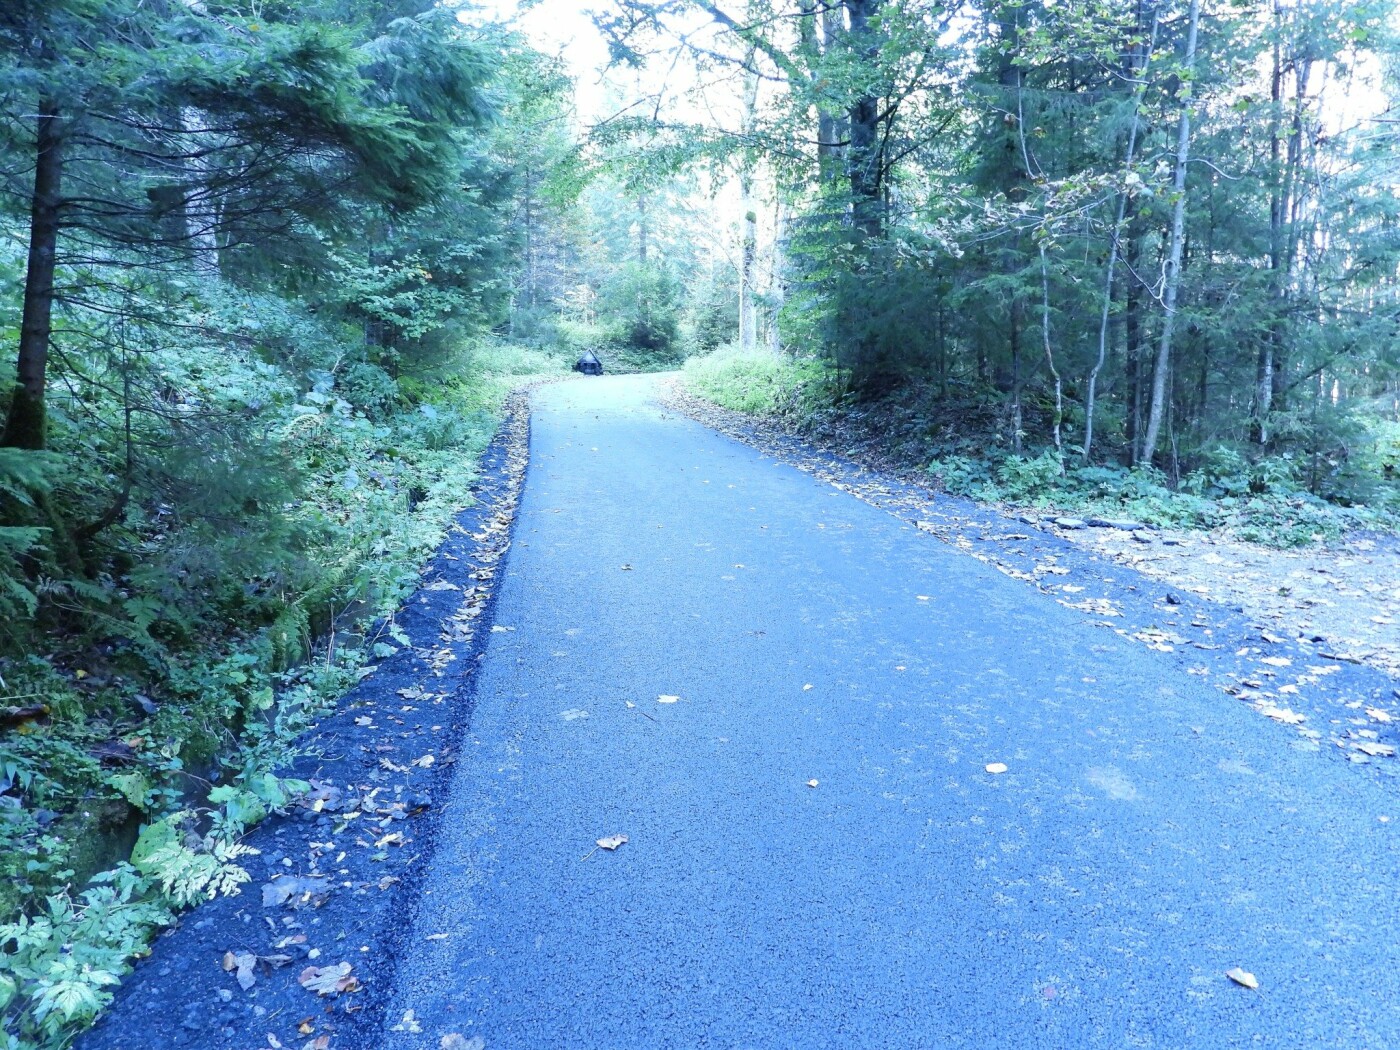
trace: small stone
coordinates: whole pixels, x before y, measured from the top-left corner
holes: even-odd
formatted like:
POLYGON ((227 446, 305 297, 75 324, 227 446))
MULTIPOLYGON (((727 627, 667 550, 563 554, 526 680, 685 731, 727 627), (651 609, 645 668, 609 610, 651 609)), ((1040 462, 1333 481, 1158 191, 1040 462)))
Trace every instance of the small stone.
POLYGON ((1099 528, 1108 528, 1134 532, 1147 528, 1142 523, 1126 519, 1119 519, 1099 517, 1090 517, 1087 522, 1088 526, 1099 528))
POLYGON ((1066 517, 1058 517, 1054 519, 1054 524, 1062 529, 1075 530, 1085 529, 1087 526, 1086 522, 1078 518, 1066 517))
POLYGON ((224 988, 218 990, 218 997, 222 1002, 227 1003, 231 1001, 233 996, 231 989, 224 988))

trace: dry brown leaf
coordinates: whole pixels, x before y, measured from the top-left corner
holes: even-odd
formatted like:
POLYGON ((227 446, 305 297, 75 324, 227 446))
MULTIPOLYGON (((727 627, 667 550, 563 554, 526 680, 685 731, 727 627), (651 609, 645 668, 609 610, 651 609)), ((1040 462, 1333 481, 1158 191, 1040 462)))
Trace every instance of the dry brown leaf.
POLYGON ((1000 774, 1005 772, 1009 769, 1006 764, 999 762, 995 762, 985 765, 985 771, 990 774, 1000 774))
POLYGON ((352 975, 352 965, 346 961, 326 967, 309 966, 298 976, 298 982, 306 989, 322 996, 356 991, 359 987, 358 979, 352 975))
POLYGON ((241 989, 245 991, 251 990, 256 983, 256 976, 254 972, 257 957, 250 953, 225 953, 223 964, 225 970, 235 971, 235 977, 241 989))
POLYGON ((1258 989, 1259 983, 1255 975, 1238 967, 1226 971, 1225 975, 1232 981, 1239 985, 1249 989, 1258 989))

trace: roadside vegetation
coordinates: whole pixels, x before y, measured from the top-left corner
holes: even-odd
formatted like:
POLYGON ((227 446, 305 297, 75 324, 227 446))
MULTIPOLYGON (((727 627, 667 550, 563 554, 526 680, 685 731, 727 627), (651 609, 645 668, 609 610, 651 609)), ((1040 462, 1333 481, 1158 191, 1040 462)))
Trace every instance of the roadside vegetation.
POLYGON ((464 28, 449 12, 404 2, 266 6, 257 20, 212 3, 48 1, 7 5, 0 17, 0 86, 7 101, 0 140, 0 380, 9 394, 0 469, 0 1047, 60 1047, 94 1018, 133 959, 178 910, 248 881, 243 833, 306 787, 280 777, 304 732, 346 688, 404 642, 393 616, 469 494, 508 392, 527 379, 567 372, 561 356, 502 337, 520 242, 513 219, 521 198, 511 121, 544 121, 561 110, 563 81, 519 39, 495 27, 464 28))
POLYGON ((1037 442, 1027 438, 1020 454, 1011 451, 1004 431, 999 431, 996 391, 986 391, 980 400, 953 400, 936 391, 911 387, 875 400, 860 397, 843 385, 840 374, 824 360, 726 348, 687 360, 682 374, 687 390, 716 404, 819 439, 834 449, 872 456, 899 469, 918 472, 939 491, 1015 508, 1134 520, 1151 525, 1202 530, 1221 529, 1239 539, 1283 548, 1335 540, 1355 529, 1400 533, 1400 487, 1386 467, 1400 459, 1400 424, 1360 412, 1354 423, 1355 444, 1348 449, 1345 471, 1330 462, 1323 467, 1292 450, 1259 457, 1247 446, 1218 445, 1195 454, 1193 470, 1175 481, 1159 468, 1144 465, 1063 463, 1043 432, 1037 442))

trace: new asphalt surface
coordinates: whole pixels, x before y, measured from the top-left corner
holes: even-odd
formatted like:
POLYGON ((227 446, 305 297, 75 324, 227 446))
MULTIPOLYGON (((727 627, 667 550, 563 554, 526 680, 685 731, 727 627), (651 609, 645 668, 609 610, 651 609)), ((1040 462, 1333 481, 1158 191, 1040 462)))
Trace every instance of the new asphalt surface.
POLYGON ((1292 744, 1295 735, 1184 673, 1177 661, 1129 642, 894 517, 654 405, 649 379, 605 376, 536 392, 530 470, 466 736, 379 1045, 390 1047, 582 1048, 957 1047, 1400 1047, 1396 787, 1292 744), (1224 976, 1237 966, 1258 976, 1252 991, 1224 976), (597 838, 628 836, 617 850, 594 849, 597 838))

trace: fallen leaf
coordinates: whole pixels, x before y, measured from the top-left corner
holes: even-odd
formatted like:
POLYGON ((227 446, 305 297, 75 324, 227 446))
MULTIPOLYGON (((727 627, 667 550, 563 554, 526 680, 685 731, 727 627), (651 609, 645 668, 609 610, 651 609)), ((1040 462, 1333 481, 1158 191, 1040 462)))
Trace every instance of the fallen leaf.
POLYGON ((422 1029, 416 1017, 414 1009, 407 1009, 400 1022, 392 1027, 392 1031, 414 1034, 421 1033, 422 1029))
POLYGON ((670 695, 659 695, 657 699, 658 703, 665 704, 674 704, 680 700, 680 696, 670 695))
POLYGON ((816 779, 811 779, 805 783, 809 788, 814 788, 819 785, 819 781, 816 779))
POLYGON ((1364 742, 1355 745, 1355 749, 1374 757, 1393 757, 1396 753, 1396 749, 1393 745, 1373 742, 1364 742))
POLYGON ((319 904, 332 890, 330 879, 301 877, 288 875, 278 875, 262 887, 262 902, 264 907, 275 907, 291 903, 294 907, 304 903, 319 904))
POLYGON ((1000 774, 1005 772, 1009 769, 1006 764, 998 762, 995 762, 985 765, 985 771, 990 774, 1000 774))
POLYGON ((434 754, 427 754, 412 761, 411 765, 421 768, 430 768, 436 761, 434 754))
POLYGON ((597 839, 597 846, 610 851, 614 851, 624 844, 628 842, 628 836, 624 834, 618 834, 597 839))
POLYGON ((1238 967, 1225 972, 1225 976, 1237 984, 1249 989, 1258 989, 1259 983, 1255 975, 1238 967))
POLYGON ((449 1033, 441 1038, 440 1043, 441 1050, 485 1050, 486 1045, 483 1037, 479 1035, 473 1037, 469 1040, 458 1033, 449 1033))
POLYGON ((359 987, 358 979, 352 975, 352 965, 346 961, 326 967, 311 966, 302 971, 297 980, 306 989, 322 996, 356 991, 359 987))
POLYGON ((254 967, 258 959, 254 954, 246 952, 226 952, 222 961, 223 969, 228 972, 235 972, 235 976, 240 987, 245 991, 251 990, 256 982, 254 967))
POLYGON ((813 688, 813 684, 803 684, 803 691, 808 691, 813 688))
POLYGON ((427 935, 426 940, 431 941, 439 941, 448 939, 449 935, 448 933, 437 933, 435 934, 427 935))

